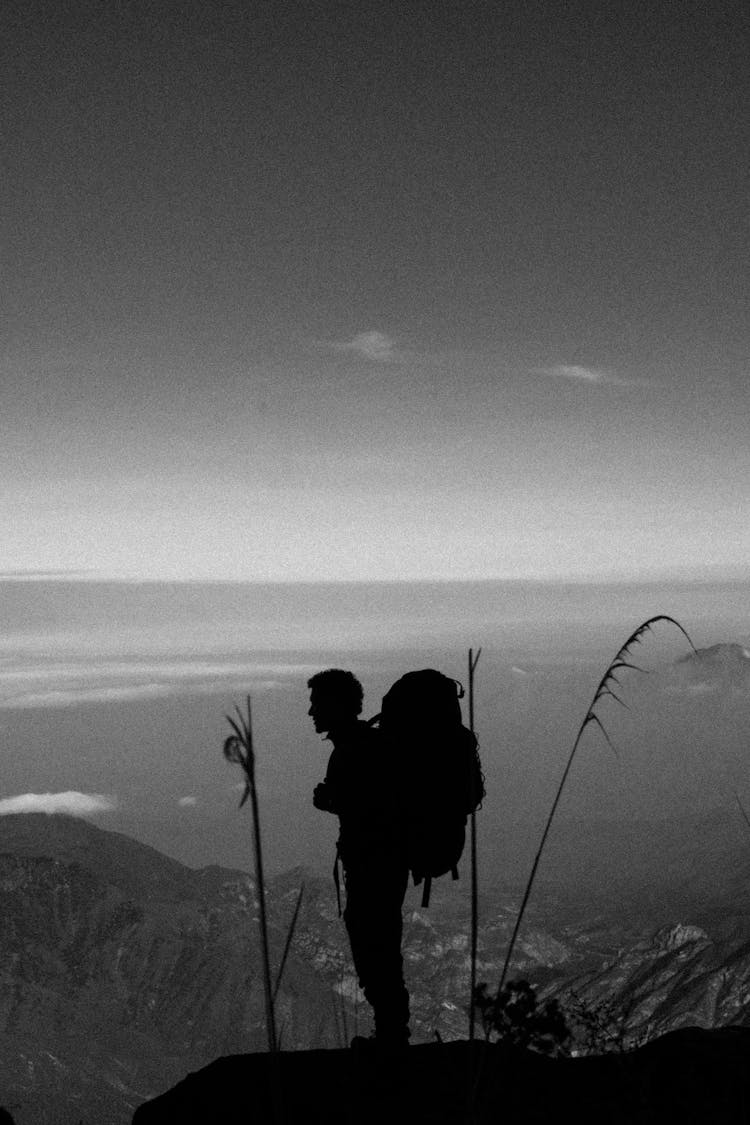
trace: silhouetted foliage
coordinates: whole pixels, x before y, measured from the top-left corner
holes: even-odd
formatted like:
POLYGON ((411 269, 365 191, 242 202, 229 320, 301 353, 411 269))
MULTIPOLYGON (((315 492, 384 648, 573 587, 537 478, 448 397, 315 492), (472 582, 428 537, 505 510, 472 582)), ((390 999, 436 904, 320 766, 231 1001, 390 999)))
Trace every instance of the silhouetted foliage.
POLYGON ((572 1037, 571 1049, 577 1054, 594 1055, 619 1053, 643 1044, 644 1035, 629 1035, 628 1012, 617 998, 613 997, 594 1003, 586 1001, 572 990, 561 1002, 572 1037))
POLYGON ((548 1056, 555 1056, 565 1053, 564 1048, 572 1035, 561 1006, 556 999, 539 1002, 535 988, 527 979, 517 979, 500 986, 494 996, 490 994, 486 983, 479 984, 475 990, 475 1004, 480 1016, 486 1039, 494 1037, 512 1046, 533 1050, 548 1056))
POLYGON ((500 986, 493 996, 485 982, 477 986, 473 997, 487 1040, 495 1039, 516 1047, 533 1050, 548 1056, 618 1054, 642 1045, 646 1038, 642 1035, 629 1035, 628 1012, 616 997, 596 1002, 587 1001, 574 991, 545 1001, 539 999, 534 985, 525 979, 517 979, 500 986))

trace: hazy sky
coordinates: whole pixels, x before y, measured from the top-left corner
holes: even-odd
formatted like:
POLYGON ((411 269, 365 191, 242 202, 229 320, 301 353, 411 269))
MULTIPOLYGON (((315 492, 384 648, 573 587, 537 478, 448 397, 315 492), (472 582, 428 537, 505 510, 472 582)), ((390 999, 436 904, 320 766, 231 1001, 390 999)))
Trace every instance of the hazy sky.
POLYGON ((5 78, 1 202, 4 333, 0 358, 0 570, 77 569, 124 576, 307 579, 599 575, 742 570, 750 554, 750 307, 748 7, 738 2, 632 5, 519 3, 340 3, 189 0, 115 4, 5 0, 0 30, 5 78))

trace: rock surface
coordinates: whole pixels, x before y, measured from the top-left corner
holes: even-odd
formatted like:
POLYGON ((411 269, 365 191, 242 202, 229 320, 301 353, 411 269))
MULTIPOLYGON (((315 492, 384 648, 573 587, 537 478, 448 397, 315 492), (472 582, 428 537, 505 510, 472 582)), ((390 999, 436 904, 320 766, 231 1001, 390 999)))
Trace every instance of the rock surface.
POLYGON ((642 1048, 622 1054, 574 1059, 549 1059, 537 1054, 481 1043, 456 1042, 416 1046, 390 1058, 371 1052, 337 1050, 223 1057, 136 1111, 131 1125, 237 1125, 324 1121, 331 1125, 413 1124, 450 1125, 473 1121, 480 1125, 503 1121, 503 1125, 539 1125, 560 1120, 585 1125, 741 1125, 750 1121, 750 1029, 732 1028, 710 1031, 693 1028, 671 1033, 642 1048))

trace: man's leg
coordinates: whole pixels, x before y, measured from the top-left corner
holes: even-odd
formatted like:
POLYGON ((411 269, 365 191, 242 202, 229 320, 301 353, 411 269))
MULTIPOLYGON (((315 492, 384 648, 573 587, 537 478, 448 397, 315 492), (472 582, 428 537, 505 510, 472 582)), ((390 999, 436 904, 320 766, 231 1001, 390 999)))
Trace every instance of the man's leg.
POLYGON ((347 871, 347 902, 344 917, 350 939, 355 969, 366 998, 374 1013, 376 1037, 379 1041, 397 1044, 407 1042, 409 1037, 409 995, 404 983, 401 945, 402 937, 402 906, 408 879, 408 871, 403 864, 370 864, 347 871))

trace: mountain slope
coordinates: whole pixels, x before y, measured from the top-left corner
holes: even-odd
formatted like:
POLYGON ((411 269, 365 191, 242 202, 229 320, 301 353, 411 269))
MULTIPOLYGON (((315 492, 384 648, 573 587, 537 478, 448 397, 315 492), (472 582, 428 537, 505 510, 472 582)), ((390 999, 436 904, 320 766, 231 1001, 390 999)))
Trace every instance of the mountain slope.
MULTIPOLYGON (((7 817, 0 821, 0 965, 0 1026, 6 1087, 0 1097, 25 1106, 23 1121, 64 1120, 44 1115, 63 1093, 72 1106, 88 1106, 94 1089, 112 1089, 120 1110, 98 1119, 88 1110, 88 1120, 127 1121, 134 1105, 184 1074, 185 1067, 201 1066, 220 1053, 263 1048, 262 988, 254 923, 255 901, 253 881, 244 873, 211 868, 195 872, 134 841, 67 817, 7 817)), ((315 970, 293 956, 288 979, 297 986, 281 1000, 299 1046, 312 1044, 305 1034, 329 1033, 333 1019, 326 989, 315 970)), ((272 938, 278 951, 283 935, 272 919, 272 938)))
MULTIPOLYGON (((265 1038, 254 881, 244 872, 215 867, 193 870, 132 839, 69 817, 36 815, 0 817, 0 1104, 16 1105, 19 1125, 125 1124, 137 1105, 220 1056, 264 1050, 265 1038)), ((679 835, 673 847, 663 846, 659 864, 669 881, 651 877, 643 893, 626 880, 597 896, 539 880, 514 956, 512 975, 529 977, 544 997, 577 994, 591 1007, 606 1002, 612 1031, 633 1042, 688 1025, 750 1024, 750 945, 744 921, 744 839, 733 852, 730 840, 714 847, 705 823, 698 838, 679 835), (718 857, 723 871, 692 886, 688 874, 697 848, 718 857)), ((355 1031, 367 1033, 368 1017, 359 996, 331 883, 299 868, 269 881, 267 900, 273 965, 278 966, 300 886, 305 883, 303 907, 277 1002, 278 1025, 285 1049, 341 1047, 355 1031)), ((469 972, 467 879, 455 884, 438 881, 429 911, 417 910, 418 892, 408 892, 404 916, 405 969, 412 996, 413 1042, 466 1036, 469 972)), ((478 978, 493 987, 499 977, 522 887, 499 884, 481 893, 478 978)), ((586 843, 590 851, 615 842, 612 826, 586 843)))

